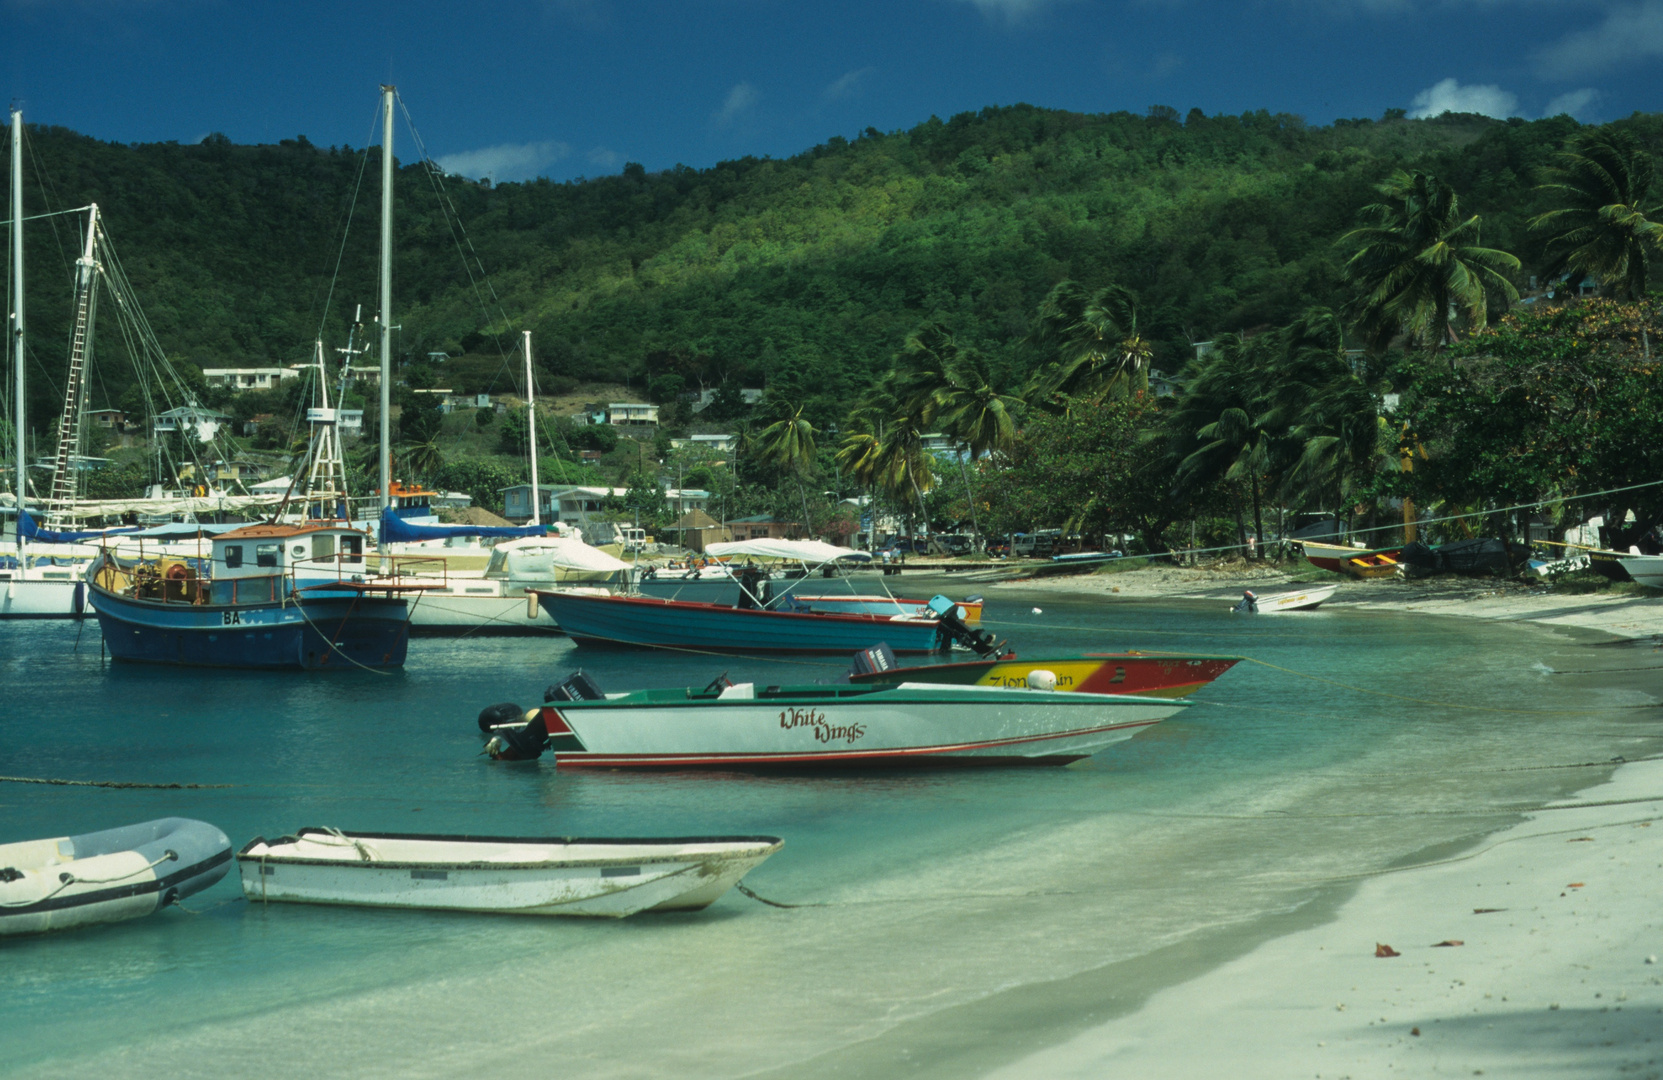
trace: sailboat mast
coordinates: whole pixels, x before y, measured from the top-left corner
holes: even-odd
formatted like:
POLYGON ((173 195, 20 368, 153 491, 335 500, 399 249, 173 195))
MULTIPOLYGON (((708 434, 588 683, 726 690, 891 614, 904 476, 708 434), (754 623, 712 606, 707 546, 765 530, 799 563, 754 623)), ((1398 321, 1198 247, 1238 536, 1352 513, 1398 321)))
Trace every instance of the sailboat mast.
POLYGON ((16 542, 20 557, 23 547, 22 519, 27 479, 25 411, 25 341, 22 174, 22 142, 23 124, 21 111, 11 111, 11 160, 12 276, 14 293, 12 299, 12 330, 14 365, 14 418, 16 445, 16 493, 17 523, 16 542))
MULTIPOLYGON (((391 465, 390 442, 390 425, 391 269, 394 161, 393 154, 394 86, 383 84, 383 143, 381 220, 380 319, 380 506, 383 518, 390 505, 391 465)), ((378 549, 384 553, 387 547, 383 528, 377 527, 378 549)))
POLYGON ((534 386, 532 372, 531 341, 531 331, 523 331, 523 346, 525 358, 528 417, 528 441, 530 461, 531 490, 531 506, 532 512, 529 524, 535 526, 541 524, 539 515, 540 495, 538 484, 538 458, 536 434, 534 386))

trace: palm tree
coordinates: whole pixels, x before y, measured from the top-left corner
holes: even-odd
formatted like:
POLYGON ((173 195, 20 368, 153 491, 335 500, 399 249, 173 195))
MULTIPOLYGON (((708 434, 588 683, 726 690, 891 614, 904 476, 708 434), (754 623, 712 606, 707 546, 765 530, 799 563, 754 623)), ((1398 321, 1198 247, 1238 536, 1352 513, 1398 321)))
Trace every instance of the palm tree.
POLYGON ((936 424, 944 434, 953 439, 960 449, 959 460, 974 530, 980 532, 966 458, 974 460, 987 453, 1009 449, 1015 441, 1016 425, 1014 413, 1021 399, 1002 392, 996 384, 986 358, 974 353, 962 353, 949 368, 947 381, 935 392, 933 407, 936 424))
POLYGON ((407 444, 403 456, 404 464, 418 477, 430 479, 435 475, 443 464, 443 451, 435 436, 423 442, 407 444))
POLYGON ((894 390, 895 380, 891 377, 873 388, 851 412, 844 425, 847 433, 836 455, 837 464, 870 490, 905 506, 915 498, 927 526, 928 514, 923 495, 933 487, 933 475, 928 467, 923 447, 922 423, 919 412, 906 409, 894 390))
POLYGON ((1033 402, 1055 408, 1068 396, 1083 395, 1094 401, 1146 390, 1151 349, 1138 330, 1138 298, 1123 286, 1111 284, 1091 293, 1070 279, 1055 284, 1041 304, 1031 341, 1045 356, 1054 357, 1034 374, 1026 397, 1033 402))
POLYGON ((1222 335, 1189 382, 1168 427, 1179 439, 1177 478, 1181 485, 1200 487, 1213 482, 1249 482, 1256 536, 1263 537, 1260 479, 1271 457, 1270 430, 1266 425, 1263 392, 1268 382, 1262 375, 1263 337, 1250 344, 1235 334, 1222 335))
POLYGON ((783 403, 779 407, 779 419, 757 435, 757 451, 763 459, 771 462, 783 471, 795 476, 802 502, 804 531, 811 534, 813 529, 808 507, 803 479, 815 462, 817 450, 815 439, 816 430, 803 415, 803 406, 792 407, 783 403))
POLYGON ((1454 189, 1427 172, 1398 170, 1376 188, 1387 200, 1364 208, 1359 215, 1372 221, 1342 236, 1339 243, 1356 249, 1345 265, 1346 277, 1362 291, 1355 304, 1358 327, 1374 348, 1383 348, 1397 332, 1407 330, 1415 341, 1436 347, 1454 340, 1453 314, 1459 312, 1473 325, 1483 325, 1491 299, 1517 300, 1517 291, 1502 271, 1519 269, 1519 261, 1508 253, 1479 246, 1480 218, 1476 215, 1462 218, 1454 189))
POLYGON ((1649 255, 1663 243, 1663 206, 1645 207, 1653 177, 1653 160, 1627 132, 1605 129, 1579 134, 1558 157, 1558 164, 1545 170, 1542 184, 1536 189, 1553 194, 1560 206, 1531 219, 1531 229, 1550 234, 1548 276, 1569 270, 1575 276, 1589 275, 1629 300, 1643 299, 1648 289, 1649 255))

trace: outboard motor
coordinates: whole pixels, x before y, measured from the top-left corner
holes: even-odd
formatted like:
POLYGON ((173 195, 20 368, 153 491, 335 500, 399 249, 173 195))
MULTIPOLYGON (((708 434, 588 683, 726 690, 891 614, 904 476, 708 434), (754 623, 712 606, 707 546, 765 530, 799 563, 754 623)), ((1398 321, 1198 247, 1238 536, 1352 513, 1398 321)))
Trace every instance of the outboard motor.
POLYGON ((899 667, 898 661, 891 647, 884 641, 874 646, 857 651, 854 655, 851 669, 844 678, 848 682, 852 677, 891 672, 899 667))
POLYGON ((1241 601, 1231 610, 1236 613, 1258 613, 1257 596, 1252 590, 1245 590, 1241 601))
POLYGON ((521 727, 507 729, 493 736, 486 744, 485 751, 493 760, 514 761, 534 761, 540 757, 548 743, 548 735, 541 709, 530 710, 530 719, 521 727))
POLYGON ((548 686, 545 690, 543 699, 545 704, 560 701, 589 701, 604 700, 605 695, 594 679, 580 668, 567 676, 562 682, 548 686))
POLYGON ((941 630, 947 638, 971 649, 979 655, 985 656, 998 650, 999 645, 990 633, 967 626, 958 616, 958 604, 943 595, 936 595, 926 605, 927 610, 938 618, 941 630))

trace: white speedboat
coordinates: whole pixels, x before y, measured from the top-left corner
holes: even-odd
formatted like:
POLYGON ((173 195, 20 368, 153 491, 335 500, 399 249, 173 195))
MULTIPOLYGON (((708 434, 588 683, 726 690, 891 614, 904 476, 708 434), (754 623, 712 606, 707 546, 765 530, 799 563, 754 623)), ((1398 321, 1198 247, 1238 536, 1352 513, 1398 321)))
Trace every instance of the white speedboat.
POLYGON ((270 841, 256 837, 237 854, 243 889, 249 901, 471 911, 509 914, 623 917, 642 911, 698 910, 708 906, 783 845, 781 839, 765 836, 604 839, 487 837, 347 832, 326 828, 302 828, 297 835, 270 841))
POLYGON ((86 834, 0 845, 0 935, 49 931, 94 923, 119 921, 146 915, 213 885, 225 875, 231 860, 231 845, 224 833, 210 824, 185 818, 167 818, 86 834))
MULTIPOLYGON (((1260 614, 1313 609, 1331 598, 1338 589, 1339 585, 1324 585, 1320 586, 1254 597, 1254 602, 1256 606, 1253 610, 1260 614)), ((1243 610, 1238 604, 1233 610, 1243 610)))
POLYGON ((703 689, 648 690, 576 700, 554 700, 491 731, 487 751, 499 759, 526 760, 552 749, 559 767, 748 770, 940 765, 1062 765, 1091 755, 1181 711, 1187 702, 1160 698, 930 683, 764 686, 718 680, 703 689))

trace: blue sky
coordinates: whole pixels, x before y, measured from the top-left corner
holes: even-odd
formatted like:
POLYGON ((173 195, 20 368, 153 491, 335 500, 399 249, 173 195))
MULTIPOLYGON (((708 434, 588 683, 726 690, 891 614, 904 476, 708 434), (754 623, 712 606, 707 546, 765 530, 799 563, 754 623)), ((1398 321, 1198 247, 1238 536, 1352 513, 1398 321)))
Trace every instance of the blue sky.
POLYGON ((1259 108, 1301 114, 1315 124, 1402 107, 1419 114, 1453 109, 1532 118, 1562 111, 1594 122, 1663 107, 1663 0, 678 0, 478 0, 470 4, 419 0, 286 0, 2 0, 6 86, 31 122, 61 125, 111 141, 196 140, 216 130, 243 144, 305 135, 317 144, 364 146, 374 121, 378 83, 395 82, 430 153, 454 171, 503 179, 607 175, 636 160, 653 170, 749 155, 787 156, 835 135, 909 127, 929 117, 1018 102, 1083 111, 1142 110, 1154 103, 1224 114, 1259 108))

